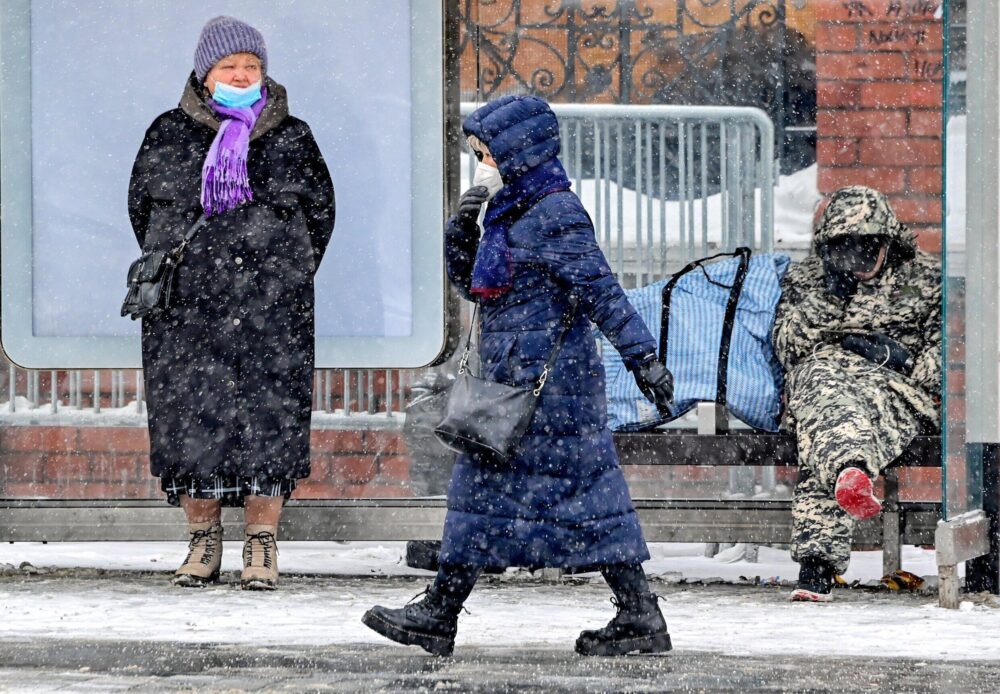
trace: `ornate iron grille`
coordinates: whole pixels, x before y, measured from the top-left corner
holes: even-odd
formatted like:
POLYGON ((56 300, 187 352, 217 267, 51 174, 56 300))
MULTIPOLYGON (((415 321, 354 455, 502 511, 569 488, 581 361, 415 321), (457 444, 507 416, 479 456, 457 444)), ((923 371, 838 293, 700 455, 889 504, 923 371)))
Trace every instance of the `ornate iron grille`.
POLYGON ((781 35, 784 31, 785 0, 624 0, 590 3, 579 0, 464 0, 462 52, 477 57, 477 82, 473 86, 484 99, 507 92, 530 92, 558 101, 612 101, 620 103, 662 101, 665 95, 684 90, 704 101, 723 102, 733 75, 719 69, 736 57, 745 64, 762 53, 748 45, 751 41, 768 43, 764 50, 773 60, 762 64, 776 82, 781 73, 772 64, 780 63, 781 35))
POLYGON ((660 103, 758 106, 766 111, 774 121, 779 144, 785 140, 785 126, 812 126, 815 122, 815 84, 814 47, 809 39, 786 25, 786 0, 461 0, 462 95, 464 100, 483 101, 509 93, 533 93, 555 102, 647 104, 660 103))

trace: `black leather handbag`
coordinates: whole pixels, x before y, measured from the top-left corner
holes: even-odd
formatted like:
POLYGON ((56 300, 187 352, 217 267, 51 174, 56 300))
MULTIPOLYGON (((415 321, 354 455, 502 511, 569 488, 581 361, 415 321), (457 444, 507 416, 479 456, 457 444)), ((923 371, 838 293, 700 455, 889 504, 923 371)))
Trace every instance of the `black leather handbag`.
POLYGON ((179 244, 169 251, 155 251, 143 255, 130 265, 127 277, 127 293, 121 308, 121 317, 128 316, 133 320, 162 311, 170 306, 176 268, 182 262, 187 245, 206 223, 206 218, 203 214, 186 233, 179 244))
POLYGON ((471 326, 456 380, 451 390, 444 420, 434 428, 434 432, 444 445, 457 452, 472 455, 488 456, 499 462, 508 462, 515 454, 518 445, 533 418, 538 398, 554 365, 566 334, 573 323, 578 300, 571 298, 570 307, 564 315, 552 350, 535 385, 513 386, 473 376, 468 368, 473 327, 471 326))

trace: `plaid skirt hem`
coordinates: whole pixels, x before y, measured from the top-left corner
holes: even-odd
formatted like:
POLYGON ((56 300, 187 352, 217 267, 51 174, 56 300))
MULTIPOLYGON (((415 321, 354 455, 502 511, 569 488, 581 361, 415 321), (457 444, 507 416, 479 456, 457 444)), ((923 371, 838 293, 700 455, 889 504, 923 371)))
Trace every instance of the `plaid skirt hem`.
POLYGON ((205 479, 188 478, 161 478, 161 489, 166 494, 168 503, 179 507, 181 494, 196 499, 220 500, 223 506, 244 506, 244 496, 252 495, 267 497, 283 497, 287 500, 296 487, 296 480, 292 479, 273 480, 258 475, 247 477, 217 477, 205 479))

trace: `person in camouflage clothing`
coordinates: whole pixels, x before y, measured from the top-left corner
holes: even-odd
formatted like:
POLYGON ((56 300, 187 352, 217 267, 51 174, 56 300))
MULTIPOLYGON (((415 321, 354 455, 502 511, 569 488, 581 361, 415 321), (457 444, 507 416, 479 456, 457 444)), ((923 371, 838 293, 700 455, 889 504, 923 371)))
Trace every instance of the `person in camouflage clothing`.
POLYGON ((864 186, 851 186, 834 192, 816 227, 813 255, 792 267, 785 277, 773 335, 774 348, 786 372, 785 427, 797 436, 800 473, 793 504, 793 558, 800 563, 800 575, 792 600, 830 601, 834 576, 847 570, 854 521, 878 515, 882 506, 872 493, 874 477, 900 455, 916 435, 938 428, 941 372, 941 261, 917 248, 913 234, 897 219, 884 194, 864 186))

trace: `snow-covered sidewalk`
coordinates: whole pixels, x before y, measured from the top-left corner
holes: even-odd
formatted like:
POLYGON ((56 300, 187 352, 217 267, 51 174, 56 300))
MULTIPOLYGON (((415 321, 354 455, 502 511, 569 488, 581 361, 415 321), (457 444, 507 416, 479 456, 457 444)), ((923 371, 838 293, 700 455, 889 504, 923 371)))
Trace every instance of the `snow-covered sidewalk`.
MULTIPOLYGON (((173 571, 185 557, 186 545, 176 542, 65 542, 0 544, 0 569, 18 567, 25 562, 39 568, 102 569, 116 571, 173 571)), ((357 577, 368 576, 384 577, 397 576, 427 577, 430 573, 410 568, 404 564, 405 542, 284 542, 280 544, 282 573, 298 575, 357 577)), ((757 562, 738 561, 731 563, 704 556, 704 545, 686 543, 650 543, 651 560, 644 565, 648 573, 669 582, 719 580, 731 583, 758 577, 767 582, 794 581, 799 566, 792 561, 787 550, 760 547, 757 562)), ((881 577, 882 552, 854 552, 850 567, 844 578, 849 582, 872 583, 881 577)), ((934 552, 906 545, 903 549, 903 568, 921 576, 934 576, 936 572, 934 552)), ((226 541, 224 550, 223 571, 237 571, 240 567, 240 544, 226 541)))
MULTIPOLYGON (((0 581, 0 608, 5 616, 0 639, 13 641, 63 639, 220 643, 299 646, 384 644, 382 639, 359 623, 363 612, 373 604, 401 605, 422 590, 430 574, 403 567, 401 543, 286 543, 280 548, 284 578, 281 590, 270 594, 240 592, 229 572, 224 583, 201 591, 171 588, 164 573, 173 569, 183 554, 183 544, 93 544, 5 545, 0 548, 0 564, 29 562, 36 567, 90 567, 101 572, 53 569, 36 575, 8 569, 0 581)), ((837 590, 835 603, 824 606, 788 603, 786 587, 737 585, 704 579, 794 578, 795 566, 783 551, 762 548, 760 563, 723 563, 701 556, 698 545, 655 545, 656 556, 646 567, 656 580, 677 650, 748 656, 803 654, 921 658, 931 660, 1000 660, 1000 603, 991 598, 970 599, 959 612, 938 609, 935 596, 837 590)), ((522 573, 487 579, 474 593, 461 620, 458 647, 571 648, 579 630, 601 624, 613 615, 607 588, 597 576, 574 578, 560 585, 543 583, 522 573)), ((848 580, 877 579, 880 554, 856 553, 848 580)), ((926 551, 908 547, 903 563, 910 571, 926 574, 933 561, 926 551)), ((226 572, 237 568, 238 546, 226 546, 226 572)))

